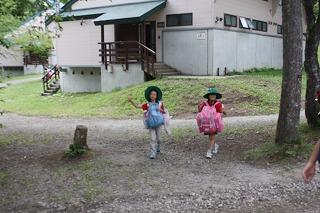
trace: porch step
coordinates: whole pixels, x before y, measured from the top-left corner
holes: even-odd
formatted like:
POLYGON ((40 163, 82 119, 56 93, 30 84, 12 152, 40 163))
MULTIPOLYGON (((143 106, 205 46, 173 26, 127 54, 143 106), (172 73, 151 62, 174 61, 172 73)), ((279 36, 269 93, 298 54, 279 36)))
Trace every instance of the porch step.
POLYGON ((163 63, 155 63, 154 66, 155 71, 157 75, 157 76, 161 77, 170 76, 181 75, 181 73, 175 69, 171 67, 170 66, 163 63))
POLYGON ((53 81, 48 87, 41 95, 44 96, 50 96, 54 94, 60 90, 60 83, 57 79, 57 81, 53 81))

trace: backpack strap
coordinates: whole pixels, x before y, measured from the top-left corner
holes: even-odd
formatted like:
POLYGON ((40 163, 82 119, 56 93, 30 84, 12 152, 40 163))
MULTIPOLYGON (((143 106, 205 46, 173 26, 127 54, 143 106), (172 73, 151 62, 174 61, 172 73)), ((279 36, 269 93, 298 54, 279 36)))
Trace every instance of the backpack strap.
POLYGON ((159 110, 161 110, 162 105, 162 101, 158 101, 159 106, 159 110))

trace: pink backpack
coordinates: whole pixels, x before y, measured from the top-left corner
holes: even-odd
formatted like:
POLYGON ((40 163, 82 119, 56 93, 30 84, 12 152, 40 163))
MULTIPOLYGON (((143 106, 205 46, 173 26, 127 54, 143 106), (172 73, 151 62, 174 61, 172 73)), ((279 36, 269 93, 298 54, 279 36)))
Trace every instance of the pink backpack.
POLYGON ((199 129, 200 133, 211 134, 222 132, 224 128, 224 126, 221 113, 217 112, 216 109, 215 105, 211 106, 206 102, 205 101, 205 105, 200 113, 197 114, 196 119, 199 129))

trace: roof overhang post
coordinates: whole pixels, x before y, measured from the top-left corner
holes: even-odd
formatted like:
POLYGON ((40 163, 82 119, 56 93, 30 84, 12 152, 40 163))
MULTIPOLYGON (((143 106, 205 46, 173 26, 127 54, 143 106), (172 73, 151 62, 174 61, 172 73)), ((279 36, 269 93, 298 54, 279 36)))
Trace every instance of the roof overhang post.
POLYGON ((105 60, 105 56, 106 52, 105 51, 105 47, 106 47, 104 42, 105 42, 104 26, 104 25, 99 26, 101 27, 101 61, 103 64, 107 64, 105 60))

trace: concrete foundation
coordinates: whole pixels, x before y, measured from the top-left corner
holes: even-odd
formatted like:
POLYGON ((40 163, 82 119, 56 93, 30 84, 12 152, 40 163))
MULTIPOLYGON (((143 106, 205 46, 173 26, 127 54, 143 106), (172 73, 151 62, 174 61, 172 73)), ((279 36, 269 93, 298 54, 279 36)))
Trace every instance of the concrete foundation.
POLYGON ((184 74, 189 75, 218 75, 219 69, 219 75, 223 75, 226 67, 228 72, 235 71, 242 71, 254 68, 282 68, 282 38, 277 36, 262 35, 254 33, 242 32, 208 28, 209 29, 171 30, 163 32, 163 59, 165 63, 175 68, 184 74))
POLYGON ((137 84, 142 83, 145 81, 145 75, 143 71, 141 69, 141 65, 139 64, 130 64, 129 66, 129 70, 125 71, 124 70, 124 66, 120 65, 109 65, 107 71, 103 65, 101 68, 101 91, 104 92, 110 92, 115 89, 128 87, 129 86, 137 84))
POLYGON ((61 72, 61 77, 60 81, 61 89, 63 92, 70 93, 93 92, 100 92, 101 90, 101 72, 100 67, 67 67, 69 68, 65 68, 66 72, 61 72))
POLYGON ((11 76, 19 76, 24 75, 24 67, 22 66, 9 66, 7 67, 0 67, 1 75, 6 77, 11 76))
POLYGON ((43 66, 41 65, 25 65, 24 68, 24 75, 33 74, 42 74, 43 72, 43 66))

